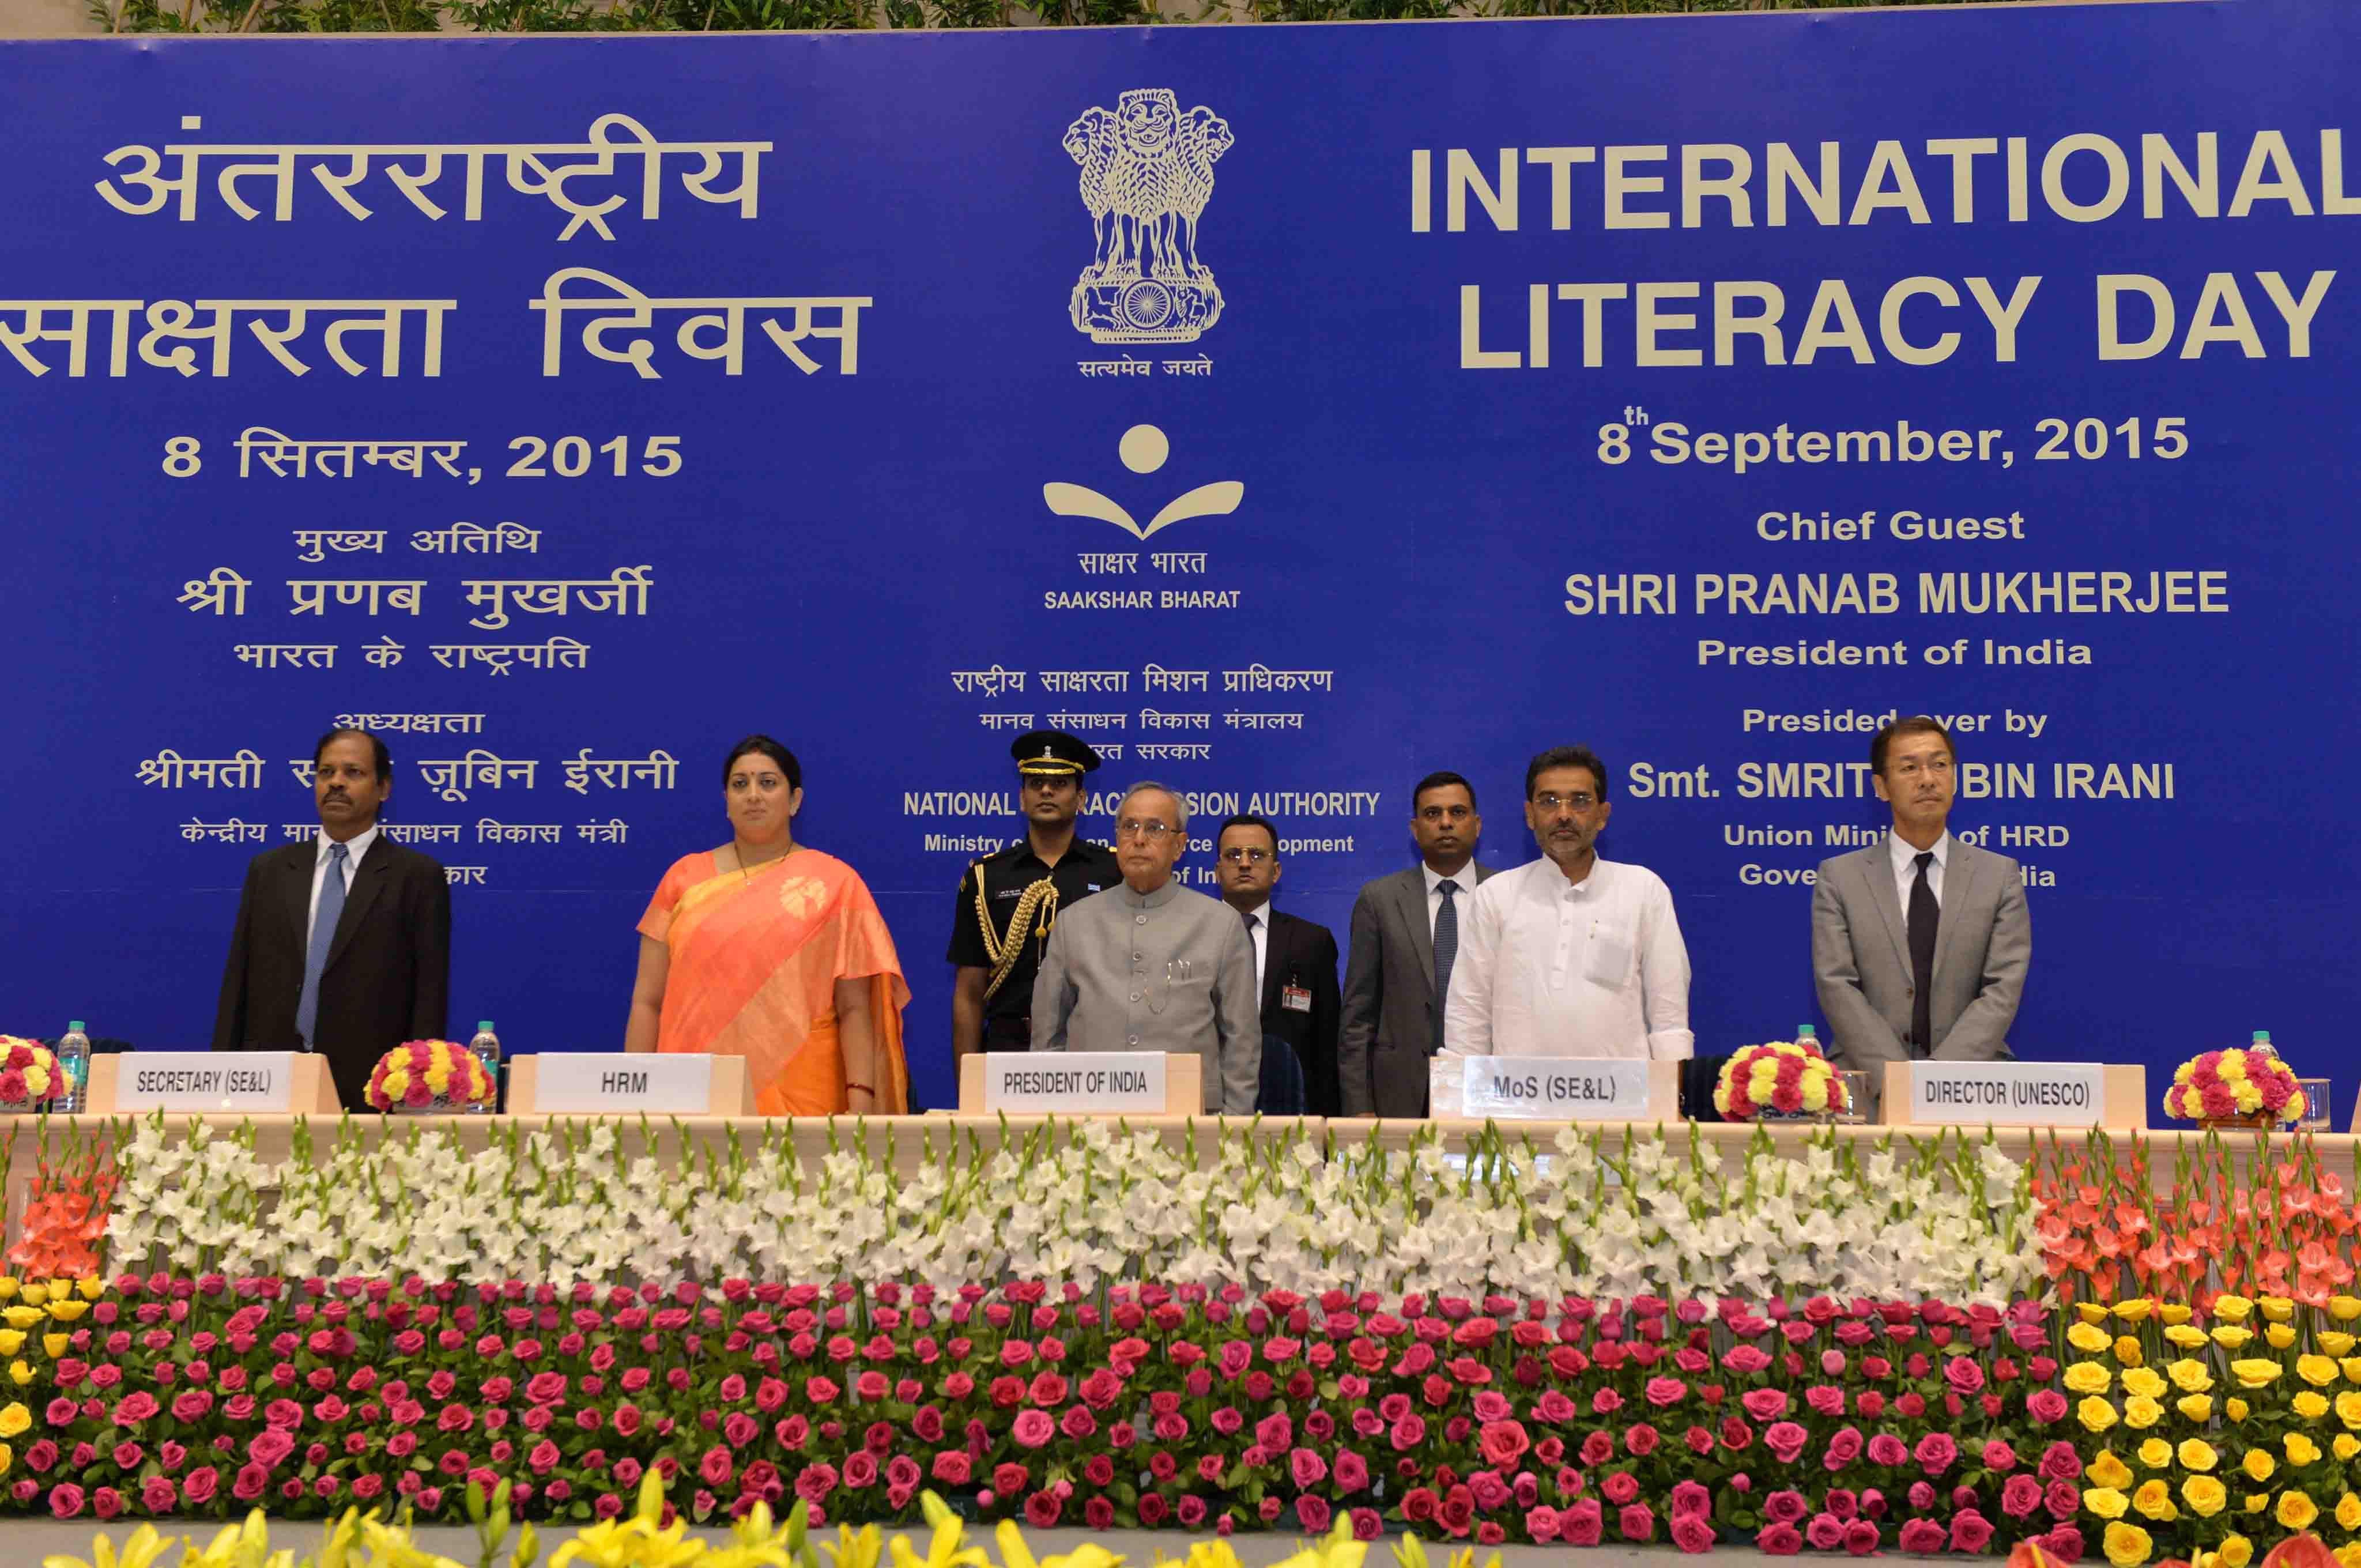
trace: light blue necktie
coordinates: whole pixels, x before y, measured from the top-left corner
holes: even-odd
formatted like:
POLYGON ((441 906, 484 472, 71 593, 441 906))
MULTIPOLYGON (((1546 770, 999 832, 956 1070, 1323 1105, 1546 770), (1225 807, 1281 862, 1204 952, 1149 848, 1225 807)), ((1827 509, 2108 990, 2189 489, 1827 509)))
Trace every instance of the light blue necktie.
POLYGON ((314 1034, 318 1009, 320 982, 346 894, 344 867, 349 855, 346 844, 331 843, 328 871, 324 879, 310 934, 296 1019, 296 1030, 305 1050, 315 1048, 314 1034))

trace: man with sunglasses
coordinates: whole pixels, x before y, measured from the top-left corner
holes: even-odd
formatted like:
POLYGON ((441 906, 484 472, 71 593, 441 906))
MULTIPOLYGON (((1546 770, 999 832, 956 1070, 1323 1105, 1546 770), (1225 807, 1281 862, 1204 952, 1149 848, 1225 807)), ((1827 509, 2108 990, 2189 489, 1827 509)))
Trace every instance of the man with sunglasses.
POLYGON ((1471 898, 1450 983, 1443 1054, 1450 1056, 1552 1056, 1686 1059, 1695 1048, 1688 1020, 1689 966, 1669 890, 1653 871, 1599 858, 1595 845, 1610 815, 1607 765, 1586 747, 1558 747, 1536 755, 1526 772, 1526 819, 1543 852, 1542 858, 1488 880, 1471 898))
POLYGON ((1224 819, 1216 834, 1217 880, 1223 901, 1239 915, 1254 946, 1262 1030, 1266 1040, 1282 1039, 1295 1053, 1304 1076, 1303 1114, 1320 1116, 1339 1114, 1337 1044, 1340 1011, 1337 944, 1327 927, 1272 908, 1272 895, 1281 873, 1276 827, 1261 816, 1242 813, 1224 819))
POLYGON ((1186 847, 1187 805, 1175 791, 1146 780, 1130 787, 1117 807, 1115 849, 1123 883, 1077 904, 1052 929, 1035 982, 1031 1006, 1034 1051, 1136 1051, 1199 1055, 1202 1059, 1202 1105, 1205 1112, 1244 1116, 1254 1112, 1260 1086, 1261 1042, 1253 948, 1239 916, 1222 903, 1180 885, 1171 873, 1186 847))

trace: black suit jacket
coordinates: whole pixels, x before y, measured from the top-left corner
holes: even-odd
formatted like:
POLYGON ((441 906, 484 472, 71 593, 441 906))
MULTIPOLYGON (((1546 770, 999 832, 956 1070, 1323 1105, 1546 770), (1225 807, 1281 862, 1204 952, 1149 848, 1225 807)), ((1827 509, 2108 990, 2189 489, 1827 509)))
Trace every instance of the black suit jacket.
MULTIPOLYGON (((346 1108, 366 1113, 363 1092, 375 1064, 385 1052, 406 1040, 444 1037, 447 1001, 450 902, 445 872, 438 861, 379 836, 360 861, 335 929, 321 982, 316 1033, 346 1108)), ((307 840, 264 851, 249 863, 228 955, 212 1044, 216 1051, 301 1049, 294 1023, 302 989, 316 841, 307 840)))
POLYGON ((1302 1065, 1305 1081, 1305 1115, 1338 1115, 1340 1094, 1337 1060, 1337 1040, 1341 1007, 1337 975, 1339 949, 1332 934, 1323 927, 1265 906, 1268 922, 1260 1013, 1265 1036, 1285 1039, 1302 1065), (1282 1003, 1282 992, 1291 985, 1311 992, 1310 1011, 1288 1010, 1282 1003))

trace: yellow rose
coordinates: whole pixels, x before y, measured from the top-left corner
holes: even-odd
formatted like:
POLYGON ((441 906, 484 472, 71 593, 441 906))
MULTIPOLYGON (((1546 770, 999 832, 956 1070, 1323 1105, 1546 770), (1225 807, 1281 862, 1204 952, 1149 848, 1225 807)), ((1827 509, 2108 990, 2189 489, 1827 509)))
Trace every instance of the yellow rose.
POLYGON ((29 1428, 32 1418, 27 1406, 20 1401, 13 1401, 0 1409, 0 1438, 14 1438, 29 1428))
POLYGON ((2349 1463, 2356 1454, 2361 1454, 2361 1439, 2357 1439, 2349 1433, 2339 1433, 2332 1441, 2331 1453, 2339 1463, 2349 1463))
POLYGON ((2252 1541, 2242 1535, 2233 1534, 2224 1538, 2217 1551, 2223 1568, 2246 1568, 2254 1556, 2252 1541))
MULTIPOLYGON (((2111 1347, 2111 1338, 2092 1321, 2076 1322, 2070 1328, 2066 1336, 2069 1343, 2078 1350, 2087 1354, 2095 1354, 2105 1351, 2111 1347)), ((2100 1310, 2103 1316, 2104 1308, 2100 1310)))
POLYGON ((2321 1456, 2321 1450, 2310 1438, 2301 1433, 2290 1432, 2282 1440, 2283 1452, 2290 1465, 2301 1468, 2317 1462, 2321 1456))
POLYGON ((2361 1541, 2352 1541, 2333 1550, 2332 1554, 2343 1568, 2361 1568, 2361 1541))
POLYGON ((27 1281, 23 1288, 23 1300, 29 1305, 42 1305, 47 1301, 50 1288, 44 1282, 27 1281))
POLYGON ((2294 1530, 2304 1530, 2318 1518, 2320 1510, 2305 1492, 2291 1487, 2281 1494, 2274 1516, 2282 1526, 2294 1530))
POLYGON ((2136 1366, 2123 1374, 2123 1388, 2129 1394, 2150 1398, 2160 1398, 2167 1393, 2168 1386, 2163 1377, 2153 1369, 2144 1366, 2136 1366))
POLYGON ((2230 1324, 2220 1324, 2212 1331, 2213 1340, 2225 1349, 2234 1351, 2243 1348, 2253 1337, 2252 1330, 2230 1324))
POLYGON ((0 1301, 11 1299, 18 1293, 19 1284, 13 1277, 0 1276, 0 1301))
POLYGON ((44 1351, 53 1360, 62 1358, 70 1348, 72 1335, 62 1332, 50 1332, 43 1336, 42 1343, 44 1351))
POLYGON ((2154 1300, 2147 1298, 2136 1298, 2116 1303, 2114 1310, 2116 1317, 2123 1321, 2135 1324, 2143 1321, 2149 1316, 2155 1306, 2154 1300))
POLYGON ((2153 1478, 2141 1486, 2132 1498, 2133 1507, 2147 1519, 2162 1521, 2169 1521, 2178 1518, 2178 1509, 2171 1500, 2168 1483, 2161 1478, 2153 1478))
POLYGON ((2339 1526, 2349 1532, 2361 1530, 2361 1497, 2348 1490, 2342 1495, 2334 1511, 2334 1517, 2339 1526))
POLYGON ((2334 1408, 2339 1420, 2349 1429, 2361 1430, 2361 1392, 2346 1391, 2335 1396, 2334 1408))
POLYGON ((2085 1430, 2093 1433, 2103 1432, 2115 1424, 2117 1416, 2114 1407, 2105 1398, 2094 1396, 2082 1399, 2077 1407, 2077 1418, 2085 1430))
POLYGON ((42 1322, 47 1315, 36 1306, 12 1305, 0 1311, 0 1319, 4 1319, 9 1326, 19 1330, 29 1329, 42 1322))
POLYGON ((2147 1561, 2152 1550, 2152 1539, 2146 1530, 2119 1521, 2108 1525, 2103 1538, 2103 1550, 2108 1560, 2116 1568, 2134 1568, 2147 1561))
POLYGON ((2213 1309, 2213 1315, 2228 1322, 2238 1322, 2244 1321, 2253 1310, 2253 1303, 2246 1298, 2225 1293, 2216 1298, 2213 1309))
POLYGON ((2113 1381, 2113 1373, 2102 1364, 2091 1361, 2072 1363, 2066 1370, 2062 1381, 2070 1391, 2081 1394, 2099 1394, 2108 1390, 2113 1381))
POLYGON ((2193 1472, 2203 1473, 2212 1472, 2218 1461, 2218 1455, 2213 1448, 2202 1439, 2191 1438, 2182 1441, 2177 1451, 2180 1464, 2193 1472))
POLYGON ((2184 1418, 2193 1423, 2203 1424, 2211 1419, 2213 1403, 2210 1396, 2198 1394, 2184 1396, 2177 1401, 2176 1408, 2184 1418))
POLYGON ((34 1378, 35 1375, 32 1368, 20 1359, 11 1363, 8 1369, 9 1376, 14 1382, 20 1387, 29 1384, 34 1378))
POLYGON ((2135 1396, 2126 1399, 2123 1410, 2123 1418, 2126 1425, 2134 1430, 2142 1431, 2148 1430, 2163 1418, 2164 1410, 2156 1399, 2135 1396))
POLYGON ((2295 1305, 2290 1298, 2266 1295, 2257 1299, 2257 1304, 2265 1318, 2274 1322, 2287 1322, 2292 1319, 2295 1305))
POLYGON ((2247 1513, 2261 1514, 2268 1507, 2271 1500, 2271 1495, 2268 1493, 2246 1494, 2244 1498, 2243 1507, 2247 1513))
POLYGON ((2119 1490, 2130 1485, 2133 1475, 2121 1459, 2110 1450, 2103 1450, 2091 1464, 2086 1472, 2087 1478, 2099 1487, 2119 1490))
POLYGON ((2277 1461, 2268 1450, 2256 1448, 2247 1450, 2241 1458, 2240 1467, 2248 1477, 2257 1482, 2267 1481, 2276 1472, 2277 1461))
POLYGON ((2164 1332, 2166 1339, 2175 1345, 2187 1350, 2193 1350, 2211 1344, 2210 1336, 2203 1331, 2185 1323, 2169 1325, 2164 1332))
POLYGON ((2103 1486, 2084 1489, 2081 1494, 2082 1506, 2088 1511, 2106 1519, 2120 1519, 2126 1510, 2129 1501, 2124 1493, 2113 1487, 2103 1486))
POLYGON ((2187 1303, 2160 1303, 2157 1311, 2160 1321, 2169 1325, 2185 1325, 2192 1315, 2192 1310, 2187 1303))
POLYGON ((2297 1414, 2304 1420, 2315 1421, 2322 1420, 2328 1413, 2329 1406, 2327 1398, 2316 1391, 2306 1389, 2296 1394, 2291 1401, 2291 1407, 2297 1414))
POLYGON ((2346 1356, 2339 1358, 2339 1365, 2346 1380, 2350 1382, 2361 1383, 2361 1356, 2346 1356))
POLYGON ((2241 1387, 2249 1389, 2262 1388, 2276 1381, 2283 1369, 2279 1362, 2265 1358, 2243 1358, 2231 1362, 2229 1369, 2241 1387))
POLYGON ((2355 1335, 2336 1331, 2320 1330, 2315 1332, 2315 1339, 2323 1351, 2334 1357, 2341 1357, 2350 1354, 2357 1341, 2355 1335))
POLYGON ((2144 1364, 2144 1353, 2139 1342, 2135 1336, 2125 1335, 2116 1337, 2114 1346, 2114 1354, 2119 1363, 2126 1366, 2138 1366, 2144 1364))
POLYGON ((2104 1322, 2110 1311, 2110 1308, 2103 1303, 2085 1301, 2077 1303, 2075 1310, 2081 1321, 2087 1324, 2099 1325, 2104 1322))
POLYGON ((2268 1325, 2265 1330, 2265 1340, 2272 1348, 2284 1350, 2296 1343, 2297 1334, 2293 1327, 2285 1323, 2274 1322, 2268 1325))
POLYGON ((2202 1392, 2211 1388, 2213 1381, 2210 1369, 2203 1362, 2189 1357, 2182 1357, 2169 1364, 2166 1370, 2173 1385, 2187 1392, 2202 1392))
POLYGON ((13 1356, 19 1352, 27 1337, 25 1331, 12 1328, 0 1331, 0 1356, 13 1356))
POLYGON ((80 1279, 76 1285, 76 1289, 85 1299, 95 1301, 104 1295, 106 1282, 99 1276, 90 1276, 80 1279))
POLYGON ((55 1321, 71 1322, 80 1319, 89 1311, 90 1304, 83 1300, 72 1299, 53 1299, 49 1305, 49 1315, 55 1321))
POLYGON ((2149 1438, 2143 1442, 2136 1453, 2141 1464, 2152 1469, 2160 1469, 2168 1466, 2173 1459, 2173 1447, 2169 1442, 2161 1438, 2149 1438))
POLYGON ((2208 1475, 2195 1475, 2183 1482, 2181 1488, 2181 1497, 2192 1512, 2202 1518, 2210 1518, 2221 1511, 2227 1500, 2226 1489, 2219 1480, 2208 1475))
POLYGON ((2224 1416, 2233 1422, 2243 1422, 2249 1415, 2249 1407, 2243 1398, 2234 1396, 2224 1400, 2224 1416))
POLYGON ((2345 1294, 2333 1295, 2328 1303, 2328 1309, 2332 1316, 2338 1321, 2351 1322, 2361 1316, 2361 1298, 2345 1294))

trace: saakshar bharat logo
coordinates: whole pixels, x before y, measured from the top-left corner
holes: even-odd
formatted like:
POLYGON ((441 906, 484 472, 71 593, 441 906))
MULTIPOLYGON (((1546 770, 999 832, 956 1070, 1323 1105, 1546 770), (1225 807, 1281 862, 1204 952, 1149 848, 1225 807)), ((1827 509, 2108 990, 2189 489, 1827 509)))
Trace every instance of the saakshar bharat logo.
POLYGON ((1213 188, 1213 165, 1235 141, 1228 123, 1201 104, 1182 114, 1171 89, 1144 87, 1121 93, 1115 110, 1093 105, 1068 127, 1062 145, 1080 169, 1079 192, 1094 226, 1094 259, 1079 276, 1069 304, 1072 324, 1097 343, 1187 343, 1219 321, 1223 295, 1197 253, 1197 225, 1213 188))

